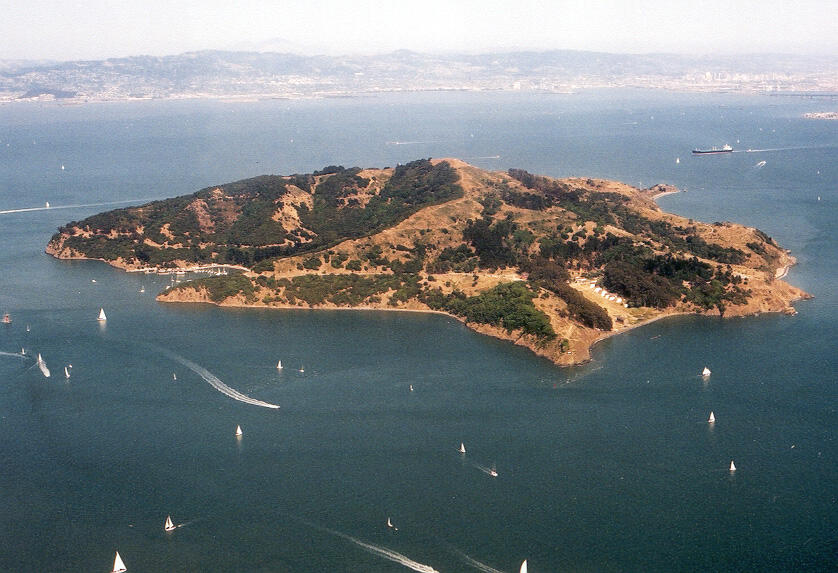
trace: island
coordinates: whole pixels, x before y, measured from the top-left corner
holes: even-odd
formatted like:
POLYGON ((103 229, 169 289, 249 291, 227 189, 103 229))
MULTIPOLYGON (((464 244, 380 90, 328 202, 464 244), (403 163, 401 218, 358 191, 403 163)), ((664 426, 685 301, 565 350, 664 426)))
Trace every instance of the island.
POLYGON ((513 168, 505 172, 486 171, 456 159, 422 159, 386 168, 329 166, 309 174, 266 175, 203 189, 192 194, 102 213, 60 227, 45 252, 62 259, 98 259, 131 272, 213 271, 211 275, 175 284, 158 295, 158 301, 273 308, 374 309, 447 313, 479 332, 514 342, 562 366, 588 361, 594 342, 662 317, 691 313, 729 317, 768 312, 794 313, 791 302, 810 296, 781 279, 795 259, 763 231, 729 222, 703 223, 661 211, 654 198, 678 190, 664 183, 642 190, 619 182, 586 178, 556 179, 513 168))

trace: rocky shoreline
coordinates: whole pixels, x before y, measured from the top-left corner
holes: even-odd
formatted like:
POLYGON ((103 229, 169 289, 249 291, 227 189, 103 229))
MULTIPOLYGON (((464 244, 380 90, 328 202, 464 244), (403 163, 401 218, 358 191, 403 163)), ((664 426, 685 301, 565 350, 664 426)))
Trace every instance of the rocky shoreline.
MULTIPOLYGON (((792 303, 810 295, 782 280, 795 259, 762 231, 732 223, 703 223, 661 211, 654 199, 679 190, 663 183, 642 190, 614 181, 574 178, 558 180, 511 169, 508 173, 483 171, 455 158, 413 161, 398 177, 393 169, 336 168, 308 176, 266 176, 210 188, 186 197, 105 213, 62 227, 45 249, 58 259, 94 259, 131 272, 226 275, 183 283, 158 294, 158 301, 283 309, 345 309, 445 313, 478 332, 521 345, 561 366, 585 363, 595 342, 665 317, 688 314, 739 316, 773 312, 795 313, 792 303), (322 233, 335 233, 331 221, 346 212, 363 213, 369 204, 379 209, 393 179, 411 177, 411 170, 445 175, 457 185, 443 200, 428 203, 373 233, 353 233, 313 250, 309 242, 322 233), (238 265, 239 259, 257 249, 225 242, 218 230, 239 224, 248 201, 259 202, 262 220, 248 220, 249 230, 272 229, 283 239, 271 245, 285 254, 238 265), (331 195, 329 217, 311 218, 316 198, 337 188, 326 183, 333 177, 343 185, 339 195, 331 195), (205 254, 188 261, 176 255, 194 254, 198 248, 205 254), (167 218, 153 220, 154 209, 164 209, 167 218), (267 187, 273 194, 268 201, 257 194, 267 187), (609 251, 619 264, 609 268, 609 251), (482 259, 499 254, 508 258, 482 259), (181 226, 170 225, 177 216, 181 226)), ((409 180, 399 193, 417 193, 417 180, 409 180)))
MULTIPOLYGON (((304 304, 265 303, 260 300, 248 302, 242 296, 232 297, 220 302, 213 301, 205 289, 168 289, 157 296, 158 302, 215 304, 222 307, 309 310, 377 311, 394 312, 420 312, 446 315, 462 323, 473 331, 522 346, 560 366, 572 366, 587 363, 591 358, 591 348, 600 341, 668 317, 691 315, 722 316, 717 309, 705 312, 698 312, 680 307, 661 310, 648 308, 627 310, 621 316, 609 309, 615 319, 612 331, 602 331, 574 326, 572 334, 568 337, 569 348, 563 350, 553 344, 544 344, 534 337, 518 331, 508 332, 501 327, 467 321, 462 317, 446 312, 432 309, 417 301, 411 301, 404 307, 394 308, 386 302, 356 306, 341 306, 332 304, 310 305, 304 304)), ((797 314, 791 303, 811 298, 809 294, 781 280, 795 262, 794 257, 788 256, 773 274, 777 277, 770 289, 763 290, 747 304, 729 307, 724 314, 725 318, 749 316, 770 313, 797 314)))

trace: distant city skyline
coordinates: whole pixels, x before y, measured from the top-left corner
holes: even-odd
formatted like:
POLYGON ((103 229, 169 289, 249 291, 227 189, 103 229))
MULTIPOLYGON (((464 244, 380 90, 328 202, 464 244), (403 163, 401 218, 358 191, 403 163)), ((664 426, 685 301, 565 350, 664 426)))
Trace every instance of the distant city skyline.
POLYGON ((425 52, 471 52, 499 50, 543 50, 564 49, 620 53, 741 54, 745 53, 838 54, 838 36, 834 29, 838 16, 838 3, 834 0, 730 0, 710 3, 693 0, 600 1, 488 0, 360 1, 306 0, 221 2, 217 0, 178 2, 158 0, 131 2, 92 0, 83 3, 52 0, 16 0, 4 6, 0 30, 0 59, 44 59, 57 60, 100 59, 138 55, 167 55, 206 49, 274 51, 335 54, 380 53, 401 49, 425 52))

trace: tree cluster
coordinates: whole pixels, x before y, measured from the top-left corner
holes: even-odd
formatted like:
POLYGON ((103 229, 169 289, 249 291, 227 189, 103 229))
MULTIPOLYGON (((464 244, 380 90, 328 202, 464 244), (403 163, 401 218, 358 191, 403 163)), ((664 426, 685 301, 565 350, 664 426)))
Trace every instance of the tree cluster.
POLYGON ((448 295, 443 294, 440 289, 426 289, 421 298, 429 307, 439 310, 443 310, 462 317, 468 322, 487 324, 502 327, 508 332, 520 330, 545 342, 556 338, 556 334, 551 325, 548 316, 542 311, 536 308, 533 302, 535 295, 523 282, 514 282, 510 283, 502 283, 493 288, 478 295, 468 296, 458 291, 448 295))

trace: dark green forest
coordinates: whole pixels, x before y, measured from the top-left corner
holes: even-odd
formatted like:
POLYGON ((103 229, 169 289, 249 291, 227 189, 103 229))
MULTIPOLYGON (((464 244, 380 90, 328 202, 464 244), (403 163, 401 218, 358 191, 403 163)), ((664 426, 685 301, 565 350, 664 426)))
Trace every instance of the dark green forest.
POLYGON ((288 177, 268 175, 203 189, 191 195, 153 202, 143 206, 109 211, 59 227, 58 232, 72 235, 66 239, 66 245, 93 258, 134 260, 153 266, 166 266, 176 259, 192 263, 232 263, 250 267, 261 261, 320 250, 344 240, 369 235, 396 224, 422 208, 463 196, 454 169, 443 161, 434 166, 428 158, 397 166, 379 194, 373 195, 365 206, 351 202, 342 206, 341 200, 366 188, 370 181, 358 176, 359 168, 327 167, 310 175, 295 175, 288 177), (297 206, 303 223, 310 232, 304 231, 297 235, 288 234, 280 223, 270 218, 282 202, 289 184, 309 191, 317 176, 325 176, 314 189, 313 207, 297 206), (194 208, 188 208, 196 199, 203 201, 211 229, 202 228, 194 208), (144 237, 158 243, 179 244, 184 246, 154 248, 142 243, 144 237), (101 236, 112 230, 127 236, 107 240, 101 236), (74 228, 95 232, 93 237, 72 234, 74 228), (143 227, 143 236, 136 232, 138 227, 143 227), (164 233, 165 227, 171 238, 164 233))

